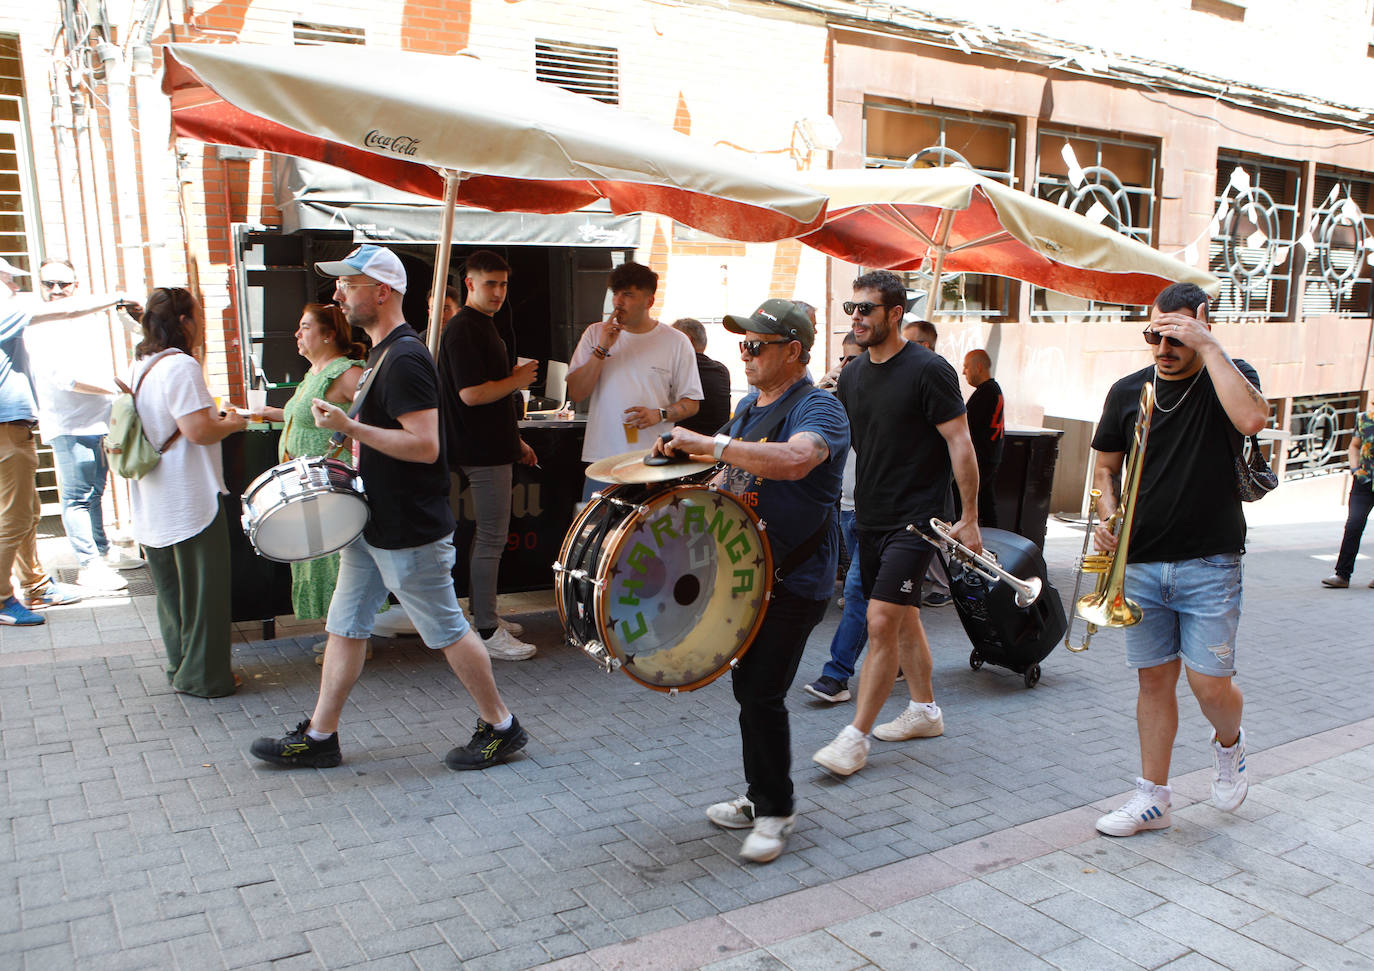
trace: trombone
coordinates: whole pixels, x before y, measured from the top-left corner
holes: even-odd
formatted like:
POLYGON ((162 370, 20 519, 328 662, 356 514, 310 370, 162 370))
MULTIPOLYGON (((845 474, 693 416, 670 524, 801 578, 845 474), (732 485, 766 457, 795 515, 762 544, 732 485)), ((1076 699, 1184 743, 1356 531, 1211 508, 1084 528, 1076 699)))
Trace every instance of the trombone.
POLYGON ((1114 513, 1101 523, 1119 537, 1116 551, 1088 553, 1102 490, 1091 489, 1086 533, 1079 560, 1072 600, 1076 605, 1065 633, 1065 649, 1076 653, 1086 651, 1092 637, 1100 627, 1124 628, 1139 623, 1144 611, 1138 604, 1125 597, 1124 584, 1127 555, 1154 403, 1154 386, 1148 381, 1142 386, 1131 448, 1122 472, 1121 501, 1114 513), (1077 646, 1071 641, 1074 615, 1086 620, 1085 637, 1077 646), (1079 598, 1082 577, 1089 572, 1098 576, 1094 592, 1079 598))
POLYGON ((1022 579, 1002 568, 991 551, 976 553, 969 547, 953 538, 951 534, 952 527, 938 518, 931 518, 929 527, 939 538, 938 542, 927 537, 913 524, 906 527, 908 531, 919 534, 947 556, 960 562, 966 568, 992 582, 1004 582, 1014 589, 1016 606, 1023 609, 1033 604, 1039 596, 1042 588, 1042 581, 1037 577, 1022 579))

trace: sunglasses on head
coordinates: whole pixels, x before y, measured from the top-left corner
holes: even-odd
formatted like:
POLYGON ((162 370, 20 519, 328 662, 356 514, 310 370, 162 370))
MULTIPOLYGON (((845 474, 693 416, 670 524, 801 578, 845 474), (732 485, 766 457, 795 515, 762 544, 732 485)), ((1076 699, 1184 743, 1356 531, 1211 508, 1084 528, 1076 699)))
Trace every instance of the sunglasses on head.
POLYGON ((1183 347, 1185 343, 1181 340, 1173 337, 1166 337, 1160 333, 1147 327, 1142 333, 1147 344, 1154 346, 1158 346, 1162 342, 1167 340, 1169 346, 1174 347, 1183 347))
POLYGON ((763 341, 765 340, 747 340, 739 342, 740 351, 755 359, 763 353, 763 348, 768 346, 792 343, 788 340, 763 341))
POLYGON ((892 305, 869 302, 847 302, 842 303, 842 309, 846 315, 853 315, 856 311, 862 316, 866 316, 873 312, 876 308, 887 308, 892 305))

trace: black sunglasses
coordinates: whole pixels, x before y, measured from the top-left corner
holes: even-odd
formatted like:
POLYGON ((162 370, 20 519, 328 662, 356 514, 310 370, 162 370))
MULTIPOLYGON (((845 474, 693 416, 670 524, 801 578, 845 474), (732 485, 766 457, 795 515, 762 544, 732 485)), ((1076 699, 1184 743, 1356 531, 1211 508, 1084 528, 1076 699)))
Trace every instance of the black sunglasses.
POLYGON ((853 315, 856 311, 862 316, 866 316, 873 312, 877 308, 881 307, 885 309, 893 305, 880 304, 871 302, 847 302, 842 302, 842 309, 846 315, 853 315))
POLYGON ((842 365, 850 362, 857 358, 858 355, 845 355, 840 358, 840 362, 842 365))
POLYGON ((67 289, 75 286, 76 281, 42 280, 40 286, 50 289, 67 289))
POLYGON ((747 340, 739 342, 740 351, 751 357, 756 358, 762 354, 764 348, 768 346, 792 343, 787 340, 770 341, 756 340, 747 340))
POLYGON ((1176 347, 1181 347, 1185 345, 1182 340, 1172 337, 1166 337, 1162 334, 1147 327, 1142 333, 1147 344, 1154 346, 1158 346, 1163 341, 1167 340, 1169 346, 1176 347))

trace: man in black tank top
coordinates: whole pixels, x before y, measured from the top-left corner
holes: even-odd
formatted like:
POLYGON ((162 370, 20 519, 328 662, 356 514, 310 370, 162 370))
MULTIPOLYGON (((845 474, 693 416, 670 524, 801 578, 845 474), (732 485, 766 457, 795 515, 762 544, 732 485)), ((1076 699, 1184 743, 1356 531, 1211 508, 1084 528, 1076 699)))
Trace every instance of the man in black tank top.
MULTIPOLYGON (((1241 691, 1234 685, 1236 636, 1241 604, 1241 557, 1244 551, 1245 521, 1235 483, 1234 460, 1243 438, 1262 429, 1270 414, 1253 367, 1228 357, 1209 327, 1206 294, 1193 284, 1174 284, 1159 294, 1144 335, 1153 352, 1154 364, 1118 381, 1110 390, 1092 446, 1097 453, 1093 484, 1102 493, 1097 512, 1104 521, 1119 507, 1114 487, 1134 437, 1140 394, 1146 381, 1153 385, 1155 397, 1129 537, 1125 594, 1145 611, 1141 621, 1126 628, 1127 664, 1138 671, 1139 693, 1137 712, 1142 767, 1135 793, 1123 807, 1098 819, 1097 829, 1107 835, 1125 836, 1170 825, 1169 769, 1178 720, 1176 685, 1181 668, 1186 665, 1189 686, 1211 726, 1216 775, 1212 789, 1214 805, 1226 812, 1238 808, 1247 793, 1241 691)), ((1094 534, 1099 549, 1118 550, 1118 537, 1100 525, 1094 534)))

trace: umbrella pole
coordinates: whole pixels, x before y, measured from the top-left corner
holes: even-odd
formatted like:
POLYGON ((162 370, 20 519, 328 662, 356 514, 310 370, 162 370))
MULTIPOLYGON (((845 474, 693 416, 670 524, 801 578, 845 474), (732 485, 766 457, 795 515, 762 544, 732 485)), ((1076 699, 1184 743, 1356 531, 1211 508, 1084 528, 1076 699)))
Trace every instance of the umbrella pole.
POLYGON ((926 318, 933 322, 939 309, 940 295, 940 282, 954 216, 953 209, 945 209, 941 212, 934 235, 935 239, 934 251, 935 255, 925 312, 926 318))
POLYGON ((462 176, 458 173, 447 169, 443 172, 445 188, 443 209, 431 291, 430 308, 427 342, 431 354, 437 356, 443 322, 444 295, 450 258, 452 233, 458 188, 462 176))

